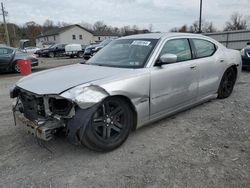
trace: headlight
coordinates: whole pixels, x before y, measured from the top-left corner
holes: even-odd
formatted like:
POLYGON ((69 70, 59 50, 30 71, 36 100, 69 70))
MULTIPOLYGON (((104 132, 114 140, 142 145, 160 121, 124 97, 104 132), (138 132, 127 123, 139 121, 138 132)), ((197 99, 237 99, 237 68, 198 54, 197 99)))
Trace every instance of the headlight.
POLYGON ((241 56, 245 56, 245 49, 242 49, 241 52, 241 56))
POLYGON ((71 100, 78 104, 80 108, 85 109, 90 107, 97 103, 101 102, 101 101, 109 95, 104 89, 98 86, 92 85, 88 86, 78 86, 67 91, 61 94, 61 97, 63 97, 71 100))
POLYGON ((68 115, 72 107, 73 106, 71 102, 66 99, 59 99, 53 98, 49 98, 49 105, 50 111, 54 114, 55 114, 59 115, 64 116, 68 115))

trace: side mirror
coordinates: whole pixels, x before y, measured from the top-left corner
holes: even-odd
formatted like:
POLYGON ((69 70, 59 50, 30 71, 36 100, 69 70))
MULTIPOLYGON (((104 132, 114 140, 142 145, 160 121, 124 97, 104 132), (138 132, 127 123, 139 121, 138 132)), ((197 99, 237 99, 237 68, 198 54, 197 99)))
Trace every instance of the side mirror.
POLYGON ((250 42, 247 42, 247 45, 250 45, 250 42))
POLYGON ((164 55, 160 56, 159 60, 157 61, 156 65, 160 66, 165 64, 169 64, 177 62, 177 55, 173 54, 162 54, 164 55))

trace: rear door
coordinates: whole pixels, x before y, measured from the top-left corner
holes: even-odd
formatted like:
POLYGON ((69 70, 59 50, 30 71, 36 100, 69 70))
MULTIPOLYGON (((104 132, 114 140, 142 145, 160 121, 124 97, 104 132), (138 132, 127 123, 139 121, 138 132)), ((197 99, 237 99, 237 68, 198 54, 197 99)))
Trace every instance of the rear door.
POLYGON ((151 119, 153 119, 171 112, 176 110, 188 104, 193 102, 197 97, 198 85, 198 75, 195 62, 192 59, 192 53, 190 45, 189 40, 185 38, 181 39, 173 39, 166 41, 160 52, 159 57, 164 54, 168 53, 177 55, 177 62, 175 63, 163 65, 159 67, 153 67, 151 71, 151 90, 150 97, 151 101, 150 106, 151 119))
POLYGON ((194 38, 192 39, 191 39, 193 50, 195 53, 195 60, 199 74, 199 87, 198 94, 200 98, 202 98, 212 94, 216 93, 218 88, 218 83, 220 82, 220 78, 222 66, 222 64, 224 60, 223 53, 217 53, 217 46, 213 43, 207 40, 198 38, 194 38))
POLYGON ((0 47, 0 69, 6 69, 10 64, 14 56, 14 50, 8 48, 2 47, 0 47))

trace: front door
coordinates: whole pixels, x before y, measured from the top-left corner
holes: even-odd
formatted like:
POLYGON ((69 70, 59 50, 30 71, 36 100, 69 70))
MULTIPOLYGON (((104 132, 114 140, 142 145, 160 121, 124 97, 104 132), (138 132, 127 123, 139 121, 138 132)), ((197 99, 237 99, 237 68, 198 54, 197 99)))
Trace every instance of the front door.
POLYGON ((8 68, 12 60, 13 56, 13 50, 8 48, 0 47, 0 69, 4 69, 8 68))

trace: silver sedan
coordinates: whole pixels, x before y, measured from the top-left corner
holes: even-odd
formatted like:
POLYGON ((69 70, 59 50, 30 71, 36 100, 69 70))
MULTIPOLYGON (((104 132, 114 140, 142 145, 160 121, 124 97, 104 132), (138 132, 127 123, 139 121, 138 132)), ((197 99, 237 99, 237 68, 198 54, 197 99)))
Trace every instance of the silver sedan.
POLYGON ((183 110, 216 98, 222 99, 229 97, 240 74, 242 64, 240 52, 228 49, 213 39, 201 35, 176 33, 151 33, 124 37, 113 41, 85 63, 62 67, 34 74, 18 81, 11 91, 10 96, 17 99, 13 107, 15 122, 24 125, 30 133, 43 140, 50 140, 56 132, 63 131, 70 141, 76 144, 81 143, 91 149, 99 151, 109 151, 118 147, 125 141, 132 130, 183 110))

